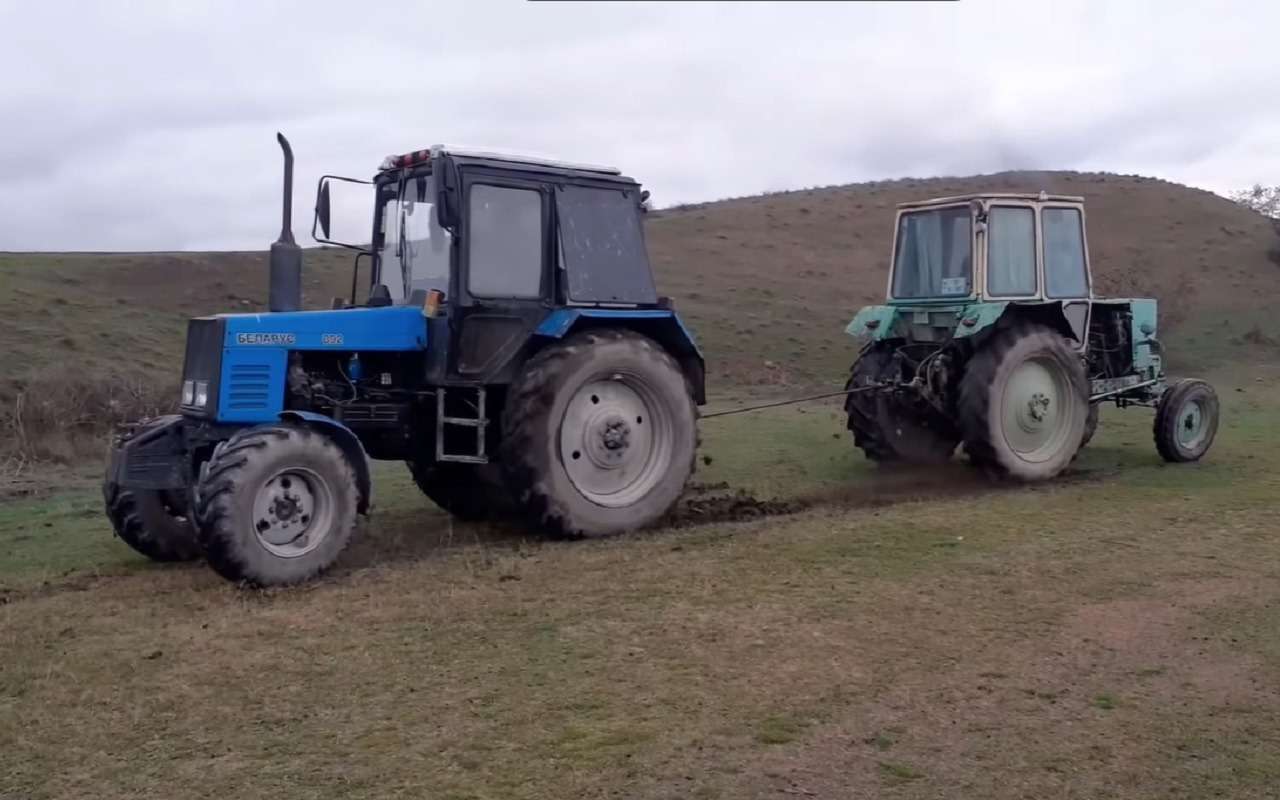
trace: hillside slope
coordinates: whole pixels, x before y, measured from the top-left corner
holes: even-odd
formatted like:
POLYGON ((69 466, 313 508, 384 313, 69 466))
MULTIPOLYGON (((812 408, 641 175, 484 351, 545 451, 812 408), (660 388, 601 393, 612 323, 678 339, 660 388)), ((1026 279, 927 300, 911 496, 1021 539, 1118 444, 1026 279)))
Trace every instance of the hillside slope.
POLYGON ((1278 240, 1267 220, 1209 192, 1150 178, 1061 172, 1017 172, 965 178, 912 179, 816 189, 737 199, 661 212, 650 222, 650 244, 663 287, 696 322, 698 332, 716 345, 714 374, 738 383, 831 381, 848 366, 851 351, 841 332, 856 307, 884 300, 895 205, 905 201, 986 191, 1041 191, 1084 196, 1096 294, 1103 296, 1154 296, 1161 301, 1162 326, 1175 362, 1190 367, 1225 358, 1256 359, 1262 352, 1230 344, 1253 330, 1280 297, 1280 265, 1269 262, 1266 251, 1278 240))
MULTIPOLYGON (((1023 172, 974 177, 878 182, 734 199, 655 212, 648 221, 648 237, 660 288, 690 321, 707 354, 712 393, 838 383, 856 351, 842 329, 857 307, 883 298, 894 205, 904 200, 988 190, 1051 191, 1085 196, 1097 292, 1161 299, 1163 322, 1175 365, 1196 366, 1225 358, 1275 357, 1277 337, 1261 322, 1280 297, 1280 267, 1266 259, 1276 237, 1266 220, 1212 194, 1159 180, 1116 175, 1023 172)), ((66 459, 76 450, 75 431, 98 435, 102 422, 152 411, 171 402, 179 374, 186 318, 202 314, 265 308, 265 253, 0 254, 0 429, 9 430, 0 451, 66 459)), ((339 250, 308 251, 305 290, 308 307, 327 307, 330 296, 350 294, 350 257, 339 250)))

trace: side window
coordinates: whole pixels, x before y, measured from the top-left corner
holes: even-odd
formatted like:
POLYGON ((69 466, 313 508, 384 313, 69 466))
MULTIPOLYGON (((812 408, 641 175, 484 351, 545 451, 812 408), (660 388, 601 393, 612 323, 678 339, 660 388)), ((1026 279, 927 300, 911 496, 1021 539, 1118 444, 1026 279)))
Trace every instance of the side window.
POLYGON ((1076 298, 1087 297, 1089 293, 1080 210, 1073 208, 1044 208, 1041 213, 1044 232, 1044 261, 1047 296, 1057 298, 1076 298))
POLYGON ((1023 296, 1036 294, 1036 253, 1034 212, 1031 208, 993 206, 988 213, 988 235, 987 276, 988 292, 994 296, 1023 296))
POLYGON ((468 287, 471 294, 479 297, 536 298, 541 296, 544 251, 542 197, 536 190, 477 184, 470 188, 468 215, 468 287))

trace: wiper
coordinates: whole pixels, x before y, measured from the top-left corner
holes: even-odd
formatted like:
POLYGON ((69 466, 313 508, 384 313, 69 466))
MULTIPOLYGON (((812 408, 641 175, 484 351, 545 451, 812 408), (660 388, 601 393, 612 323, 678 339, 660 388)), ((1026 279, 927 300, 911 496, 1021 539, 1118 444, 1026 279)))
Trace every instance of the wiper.
POLYGON ((406 216, 403 204, 399 204, 399 217, 397 253, 401 274, 402 285, 407 298, 412 267, 411 262, 412 254, 408 245, 409 241, 406 235, 406 216))

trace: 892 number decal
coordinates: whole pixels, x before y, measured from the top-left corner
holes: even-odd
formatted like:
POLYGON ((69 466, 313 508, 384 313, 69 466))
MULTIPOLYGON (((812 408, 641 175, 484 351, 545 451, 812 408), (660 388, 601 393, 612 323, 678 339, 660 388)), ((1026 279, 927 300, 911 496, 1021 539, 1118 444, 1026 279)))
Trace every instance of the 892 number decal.
POLYGON ((344 342, 344 338, 343 334, 335 333, 327 333, 321 335, 321 343, 324 345, 342 345, 344 342))

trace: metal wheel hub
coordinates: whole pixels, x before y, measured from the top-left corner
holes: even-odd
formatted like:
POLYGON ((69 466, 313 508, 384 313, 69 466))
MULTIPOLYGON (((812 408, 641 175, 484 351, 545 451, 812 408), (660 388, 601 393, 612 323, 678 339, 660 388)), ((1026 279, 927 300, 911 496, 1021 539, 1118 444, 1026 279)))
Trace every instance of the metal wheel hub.
POLYGON ((1199 445, 1207 430, 1205 412, 1199 400, 1192 400, 1180 410, 1177 431, 1178 444, 1185 448, 1193 449, 1199 445))
POLYGON ((327 484, 314 472, 304 469, 288 469, 277 473, 262 485, 255 496, 252 523, 253 530, 259 541, 267 550, 281 557, 296 557, 309 552, 319 545, 328 532, 333 508, 332 494, 327 484))
POLYGON ((628 375, 615 375, 583 385, 569 401, 562 419, 560 434, 560 456, 569 479, 583 496, 600 505, 612 507, 627 506, 645 495, 662 477, 669 466, 673 447, 669 439, 672 428, 670 410, 641 379, 628 375))
POLYGON ((1001 419, 1004 437, 1012 449, 1021 457, 1030 461, 1041 461, 1052 457, 1065 442, 1066 433, 1071 424, 1074 399, 1070 382, 1062 367, 1051 360, 1033 358, 1017 366, 1009 377, 1005 389, 1001 419))

